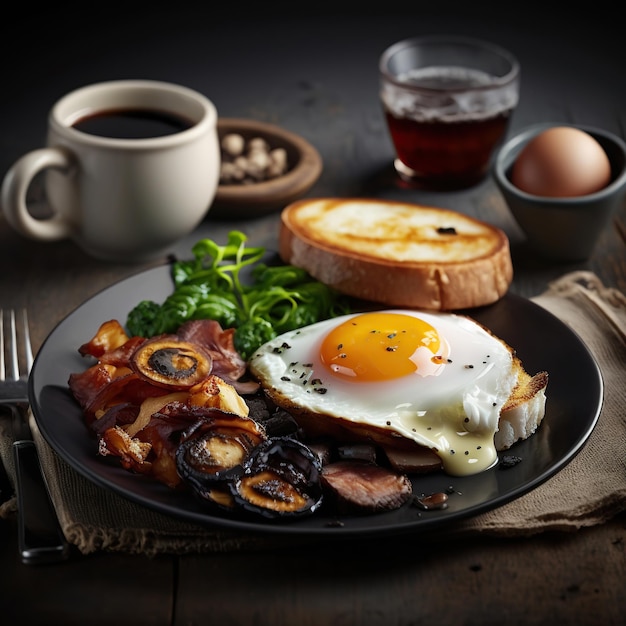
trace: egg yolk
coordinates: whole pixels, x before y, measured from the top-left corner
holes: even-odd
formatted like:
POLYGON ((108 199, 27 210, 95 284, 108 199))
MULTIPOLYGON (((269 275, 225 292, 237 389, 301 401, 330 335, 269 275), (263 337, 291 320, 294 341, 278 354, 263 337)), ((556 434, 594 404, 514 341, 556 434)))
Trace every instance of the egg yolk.
POLYGON ((355 382, 369 382, 390 380, 412 374, 429 375, 444 362, 444 356, 440 352, 442 342, 436 329, 430 324, 419 318, 399 313, 366 313, 349 319, 336 327, 325 336, 320 349, 320 357, 322 362, 335 376, 355 382))

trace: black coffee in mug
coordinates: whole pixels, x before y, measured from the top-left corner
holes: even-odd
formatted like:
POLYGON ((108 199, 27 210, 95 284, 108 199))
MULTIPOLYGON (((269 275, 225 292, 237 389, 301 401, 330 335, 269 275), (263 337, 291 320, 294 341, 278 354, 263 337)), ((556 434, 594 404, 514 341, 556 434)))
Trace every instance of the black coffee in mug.
POLYGON ((164 111, 145 109, 112 109, 102 111, 82 117, 72 125, 75 129, 87 134, 118 139, 146 139, 166 136, 178 133, 188 129, 193 125, 191 121, 177 115, 164 111))
POLYGON ((5 176, 2 187, 2 212, 13 227, 23 236, 42 241, 73 240, 85 253, 104 261, 135 263, 164 257, 176 243, 194 231, 202 221, 211 207, 219 184, 220 158, 216 108, 212 102, 199 92, 177 84, 150 80, 118 80, 86 85, 64 95, 52 106, 48 114, 46 144, 20 157, 5 176), (43 187, 49 216, 33 216, 29 208, 29 189, 40 174, 44 174, 43 187))

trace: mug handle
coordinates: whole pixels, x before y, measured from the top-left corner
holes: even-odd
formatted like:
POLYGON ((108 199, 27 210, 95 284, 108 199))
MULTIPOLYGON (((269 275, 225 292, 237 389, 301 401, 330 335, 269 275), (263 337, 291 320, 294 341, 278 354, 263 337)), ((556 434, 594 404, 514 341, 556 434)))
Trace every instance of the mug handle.
POLYGON ((74 161, 70 152, 62 147, 49 147, 35 150, 26 154, 16 161, 6 174, 3 182, 1 195, 2 207, 5 216, 10 225, 17 231, 23 235, 34 239, 50 241, 58 240, 70 237, 75 228, 67 216, 57 212, 48 219, 35 219, 29 212, 26 199, 28 189, 36 175, 47 168, 55 168, 67 173, 72 166, 74 161))

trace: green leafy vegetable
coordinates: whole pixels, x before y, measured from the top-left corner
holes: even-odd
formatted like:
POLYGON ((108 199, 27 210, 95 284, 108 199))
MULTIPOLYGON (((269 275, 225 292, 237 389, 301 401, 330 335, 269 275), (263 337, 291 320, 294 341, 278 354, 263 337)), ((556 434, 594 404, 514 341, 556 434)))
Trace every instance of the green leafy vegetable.
POLYGON ((174 289, 161 305, 152 301, 141 301, 128 315, 126 325, 130 334, 147 337, 173 332, 185 321, 196 319, 214 319, 225 328, 235 328, 235 347, 246 360, 260 345, 282 333, 350 311, 349 299, 311 277, 306 271, 290 265, 270 266, 263 261, 266 253, 265 247, 246 247, 247 236, 239 231, 231 231, 226 245, 221 246, 209 239, 201 239, 192 248, 194 259, 174 262, 172 266, 174 289), (249 273, 246 278, 243 274, 244 270, 249 273))

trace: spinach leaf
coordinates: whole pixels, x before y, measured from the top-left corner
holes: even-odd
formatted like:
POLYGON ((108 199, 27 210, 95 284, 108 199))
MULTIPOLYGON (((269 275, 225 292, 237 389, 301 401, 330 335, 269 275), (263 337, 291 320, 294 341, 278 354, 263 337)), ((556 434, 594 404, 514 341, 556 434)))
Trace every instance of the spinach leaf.
POLYGON ((289 265, 270 266, 262 261, 266 248, 246 246, 247 236, 239 231, 230 231, 226 245, 222 246, 209 239, 201 239, 192 248, 193 259, 175 261, 172 266, 173 292, 160 304, 150 301, 142 301, 132 309, 127 318, 126 326, 130 334, 147 337, 173 332, 185 321, 196 319, 214 319, 225 328, 235 328, 234 345, 246 360, 259 346, 281 333, 351 311, 349 298, 314 279, 305 270, 289 265), (241 277, 244 269, 248 278, 241 277))

